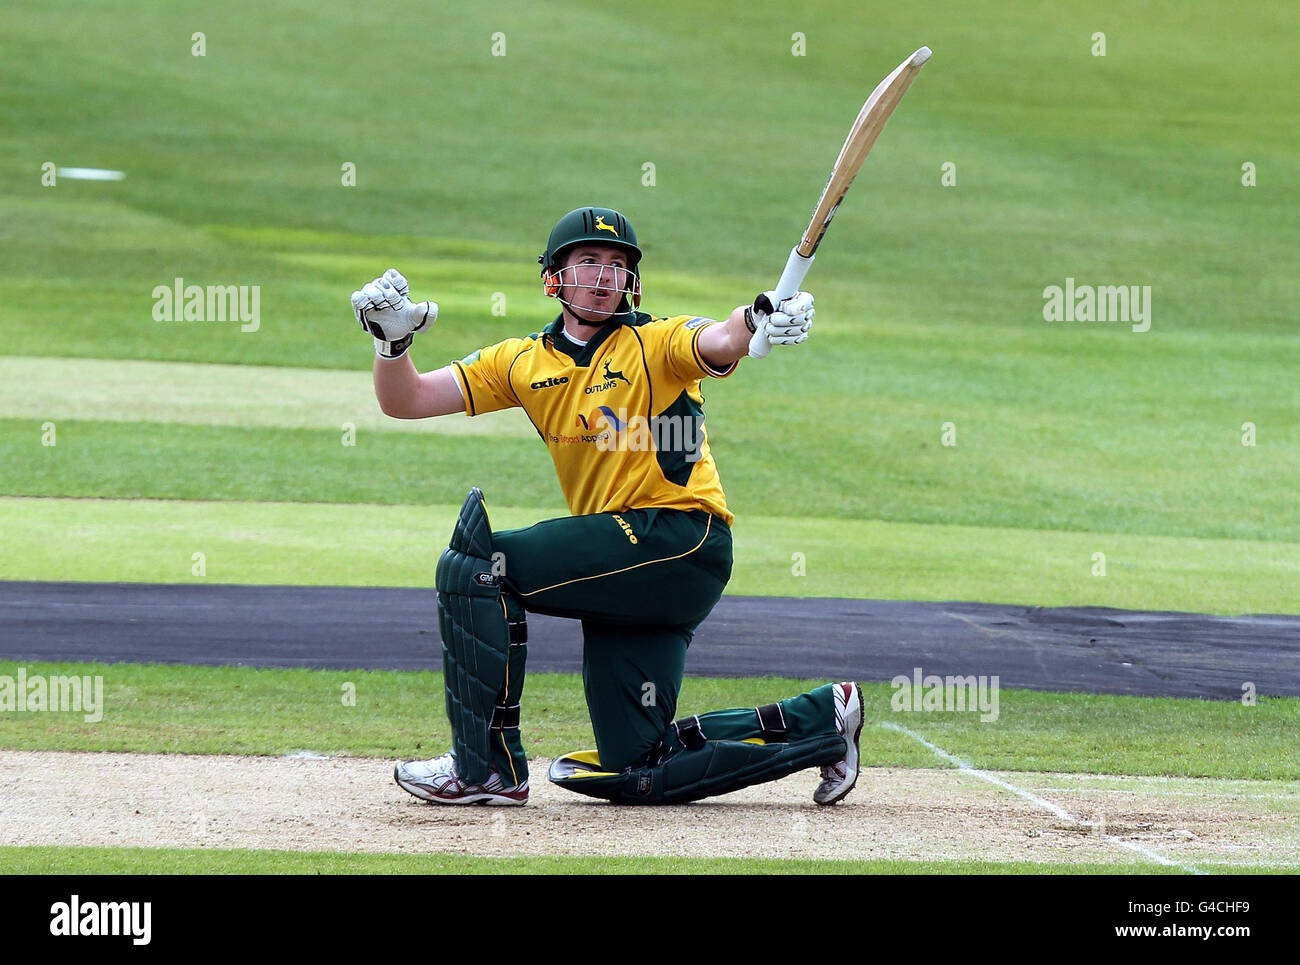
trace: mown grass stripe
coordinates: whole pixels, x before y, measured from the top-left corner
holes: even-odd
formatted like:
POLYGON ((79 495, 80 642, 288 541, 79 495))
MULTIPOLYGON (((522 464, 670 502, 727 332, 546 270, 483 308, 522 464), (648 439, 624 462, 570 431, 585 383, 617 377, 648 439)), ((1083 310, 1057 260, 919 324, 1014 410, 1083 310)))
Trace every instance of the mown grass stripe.
POLYGON ((0 418, 23 418, 41 421, 87 420, 221 426, 327 429, 337 433, 346 423, 360 430, 445 435, 463 435, 529 438, 535 434, 521 412, 490 413, 474 418, 456 415, 438 419, 402 420, 383 415, 375 401, 368 351, 358 351, 355 370, 134 360, 0 356, 0 418))
MULTIPOLYGON (((966 601, 1051 606, 1087 605, 1224 614, 1296 612, 1295 586, 1300 578, 1300 544, 1024 530, 741 514, 734 525, 735 564, 727 592, 748 595, 966 601), (1106 577, 1094 576, 1092 554, 1102 548, 1107 554, 1106 577)), ((119 500, 0 497, 0 579, 153 582, 194 582, 192 553, 206 554, 206 581, 247 584, 426 586, 458 513, 460 486, 445 486, 447 500, 427 505, 342 504, 184 500, 119 500)), ((495 526, 510 529, 564 513, 557 507, 507 505, 508 492, 495 489, 487 495, 495 526)), ((422 482, 413 477, 400 494, 415 495, 422 482)))

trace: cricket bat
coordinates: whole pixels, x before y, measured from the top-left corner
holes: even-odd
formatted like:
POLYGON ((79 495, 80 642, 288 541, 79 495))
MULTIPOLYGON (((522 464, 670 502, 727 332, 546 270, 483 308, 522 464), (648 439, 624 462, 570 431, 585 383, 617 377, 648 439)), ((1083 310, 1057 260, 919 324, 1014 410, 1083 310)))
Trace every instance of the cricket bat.
MULTIPOLYGON (((881 131, 922 67, 931 57, 931 49, 924 45, 892 71, 872 92, 853 123, 800 242, 792 250, 775 290, 777 303, 797 292, 813 261, 817 250, 837 210, 881 131)), ((770 351, 771 345, 761 327, 751 338, 749 356, 763 359, 770 351)))

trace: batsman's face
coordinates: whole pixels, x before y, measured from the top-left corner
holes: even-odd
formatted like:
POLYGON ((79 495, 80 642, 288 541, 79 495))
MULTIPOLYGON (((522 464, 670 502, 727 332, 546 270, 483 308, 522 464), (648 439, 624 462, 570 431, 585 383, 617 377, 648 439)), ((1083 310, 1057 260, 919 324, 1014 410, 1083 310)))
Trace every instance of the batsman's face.
POLYGON ((559 298, 579 318, 591 324, 597 324, 609 320, 618 309, 624 294, 631 304, 634 276, 628 265, 628 257, 622 250, 611 246, 586 245, 577 247, 567 254, 565 265, 559 272, 561 285, 559 298))

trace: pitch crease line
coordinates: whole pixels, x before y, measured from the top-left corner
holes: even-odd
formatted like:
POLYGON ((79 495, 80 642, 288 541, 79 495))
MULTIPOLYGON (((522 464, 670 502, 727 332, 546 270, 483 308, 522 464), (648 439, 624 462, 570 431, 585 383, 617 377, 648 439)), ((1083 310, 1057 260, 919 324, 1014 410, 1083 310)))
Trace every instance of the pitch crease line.
POLYGON ((1168 791, 1152 790, 1132 790, 1117 788, 1053 787, 1040 788, 1045 792, 1057 792, 1081 794, 1118 794, 1134 796, 1139 795, 1234 799, 1242 800, 1249 799, 1253 800, 1258 799, 1274 801, 1292 801, 1300 799, 1300 795, 1290 794, 1254 794, 1219 792, 1168 791))
MULTIPOLYGON (((886 720, 879 725, 903 734, 919 742, 941 758, 955 765, 959 770, 1006 790, 1038 806, 1071 823, 1083 826, 1091 826, 1074 817, 1058 805, 974 767, 968 762, 944 750, 910 729, 886 720)), ((1162 865, 1179 868, 1192 874, 1207 874, 1199 868, 1170 859, 1154 851, 1111 835, 1106 835, 1105 840, 1140 854, 1162 865)))

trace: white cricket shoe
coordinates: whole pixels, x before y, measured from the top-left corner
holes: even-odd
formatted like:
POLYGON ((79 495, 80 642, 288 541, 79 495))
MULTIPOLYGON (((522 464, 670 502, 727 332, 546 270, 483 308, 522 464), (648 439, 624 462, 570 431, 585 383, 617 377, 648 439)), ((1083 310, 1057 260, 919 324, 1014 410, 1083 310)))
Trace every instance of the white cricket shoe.
POLYGON ((814 794, 814 802, 820 805, 832 805, 843 799, 854 788, 860 769, 859 740, 863 722, 863 710, 860 689, 855 682, 842 682, 834 686, 834 706, 837 728, 840 734, 845 736, 847 748, 846 758, 836 763, 822 766, 820 770, 822 780, 814 794))
POLYGON ((527 801, 529 793, 528 780, 517 786, 507 785, 495 771, 484 785, 467 784, 456 774, 454 754, 450 752, 432 760, 403 762, 396 765, 394 772, 395 783, 411 794, 432 803, 445 804, 478 804, 498 806, 524 805, 527 801))

